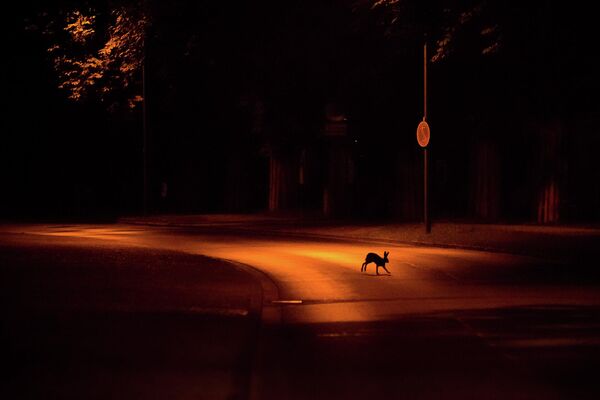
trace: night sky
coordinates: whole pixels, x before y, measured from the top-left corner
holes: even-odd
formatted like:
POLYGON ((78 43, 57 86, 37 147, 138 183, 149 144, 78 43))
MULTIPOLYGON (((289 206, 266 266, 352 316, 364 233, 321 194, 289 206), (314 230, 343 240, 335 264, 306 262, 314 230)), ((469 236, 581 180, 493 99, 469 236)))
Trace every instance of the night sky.
POLYGON ((483 3, 481 12, 454 31, 453 50, 445 59, 429 65, 428 121, 432 128, 430 169, 433 217, 438 218, 470 218, 483 221, 592 222, 600 220, 600 176, 596 154, 600 141, 599 66, 597 23, 589 2, 517 1, 401 1, 396 8, 371 8, 369 1, 212 1, 139 2, 24 2, 3 16, 8 32, 3 69, 4 100, 0 216, 10 219, 108 219, 143 211, 143 114, 141 104, 132 109, 125 106, 124 93, 142 92, 142 71, 135 72, 130 88, 116 87, 110 100, 100 101, 93 93, 75 103, 60 86, 48 49, 53 39, 42 33, 47 23, 64 24, 65 13, 79 8, 97 14, 99 43, 112 9, 125 5, 145 12, 150 22, 145 38, 148 209, 149 213, 290 211, 321 212, 331 216, 374 219, 418 220, 422 214, 422 149, 416 144, 415 131, 423 113, 422 76, 423 43, 426 37, 432 57, 438 42, 464 11, 483 3), (343 137, 327 135, 327 124, 335 114, 347 118, 343 137), (500 45, 491 55, 481 53, 496 38, 500 45), (492 40, 481 33, 488 26, 496 29, 492 40))

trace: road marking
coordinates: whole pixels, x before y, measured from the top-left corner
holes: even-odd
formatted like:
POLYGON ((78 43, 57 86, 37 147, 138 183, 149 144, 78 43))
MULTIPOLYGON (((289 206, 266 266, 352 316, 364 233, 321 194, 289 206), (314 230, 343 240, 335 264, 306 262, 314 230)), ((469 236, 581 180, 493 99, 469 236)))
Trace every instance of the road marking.
POLYGON ((274 304, 301 304, 304 302, 301 300, 272 300, 271 303, 274 304))

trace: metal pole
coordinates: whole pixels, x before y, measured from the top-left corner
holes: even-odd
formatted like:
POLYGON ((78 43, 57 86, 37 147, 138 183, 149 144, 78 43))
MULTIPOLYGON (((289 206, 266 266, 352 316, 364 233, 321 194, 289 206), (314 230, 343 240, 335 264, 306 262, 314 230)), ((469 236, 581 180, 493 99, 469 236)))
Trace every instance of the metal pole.
MULTIPOLYGON (((424 147, 424 206, 424 216, 425 232, 430 234, 431 230, 431 224, 429 212, 429 190, 428 174, 429 176, 428 166, 429 162, 428 158, 428 148, 424 147)), ((424 53, 423 51, 424 59, 423 58, 424 80, 423 87, 424 93, 424 107, 423 120, 426 121, 427 115, 427 41, 424 44, 424 53)))
POLYGON ((429 161, 428 150, 425 146, 424 151, 424 216, 425 232, 430 234, 431 230, 431 221, 429 213, 429 190, 428 184, 429 186, 428 177, 428 167, 429 161))
POLYGON ((423 120, 426 121, 427 117, 427 44, 425 41, 424 48, 424 57, 423 61, 424 75, 423 87, 424 95, 424 105, 423 120))
POLYGON ((142 150, 143 156, 143 215, 147 215, 148 211, 148 184, 147 161, 147 109, 146 86, 146 79, 145 66, 146 62, 145 51, 145 46, 144 49, 144 58, 142 62, 142 95, 143 99, 142 110, 143 144, 142 150))

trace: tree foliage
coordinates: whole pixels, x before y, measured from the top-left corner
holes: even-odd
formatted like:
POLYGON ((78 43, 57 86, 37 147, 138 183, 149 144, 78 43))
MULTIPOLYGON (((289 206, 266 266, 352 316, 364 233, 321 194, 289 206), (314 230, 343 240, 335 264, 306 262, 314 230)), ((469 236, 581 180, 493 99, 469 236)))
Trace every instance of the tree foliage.
POLYGON ((66 92, 69 99, 78 102, 89 100, 96 100, 104 103, 109 110, 125 107, 132 109, 143 100, 140 85, 135 84, 139 79, 144 56, 144 46, 145 34, 148 24, 148 18, 141 7, 117 6, 104 13, 98 12, 92 8, 84 9, 75 9, 62 13, 48 22, 43 32, 49 39, 48 51, 58 80, 58 87, 66 92))
POLYGON ((403 29, 403 25, 418 23, 423 28, 421 33, 434 39, 435 46, 431 61, 439 62, 449 57, 459 45, 460 37, 467 31, 475 31, 478 37, 479 46, 478 51, 483 55, 492 55, 500 50, 502 43, 502 35, 501 28, 497 20, 491 17, 495 4, 490 0, 465 0, 461 1, 443 0, 432 0, 421 2, 414 0, 369 0, 372 9, 382 9, 386 11, 388 33, 393 34, 403 29), (422 15, 416 17, 419 21, 414 21, 415 15, 405 11, 410 8, 420 8, 422 15))

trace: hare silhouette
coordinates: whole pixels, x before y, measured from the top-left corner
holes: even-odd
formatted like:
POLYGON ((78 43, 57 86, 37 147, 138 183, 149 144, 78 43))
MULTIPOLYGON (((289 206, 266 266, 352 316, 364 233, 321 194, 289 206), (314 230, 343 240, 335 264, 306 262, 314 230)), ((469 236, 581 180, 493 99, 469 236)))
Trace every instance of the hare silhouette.
POLYGON ((376 264, 376 274, 379 275, 378 270, 381 266, 387 273, 391 275, 391 274, 384 265, 390 262, 388 258, 389 252, 384 251, 384 258, 381 257, 375 253, 369 253, 367 254, 364 262, 361 267, 361 272, 366 271, 367 265, 372 262, 376 264))

